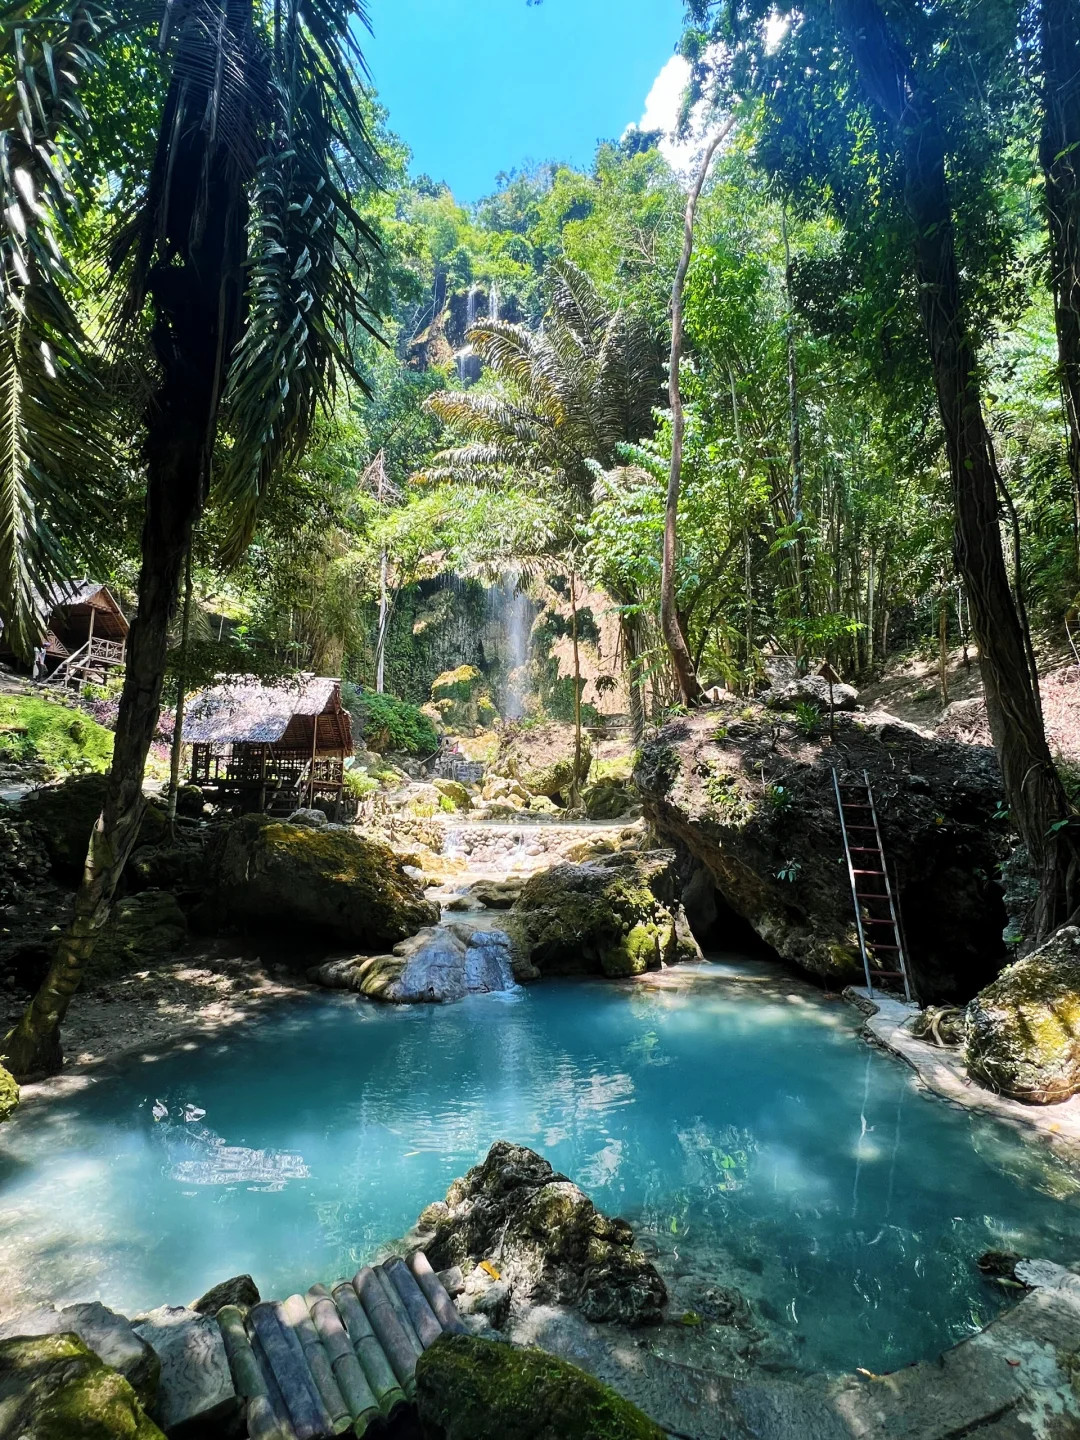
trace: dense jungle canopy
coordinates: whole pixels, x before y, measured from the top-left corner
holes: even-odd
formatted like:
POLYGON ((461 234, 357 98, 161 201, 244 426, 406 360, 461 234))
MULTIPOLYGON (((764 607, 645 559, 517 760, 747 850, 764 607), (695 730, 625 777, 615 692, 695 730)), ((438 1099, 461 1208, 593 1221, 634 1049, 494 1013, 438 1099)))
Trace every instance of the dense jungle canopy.
MULTIPOLYGON (((424 649, 462 595, 508 573, 592 596, 582 625, 617 619, 610 683, 626 683, 638 733, 714 685, 749 694, 774 652, 860 683, 898 651, 979 651, 1009 805, 1041 878, 1040 934, 1065 920, 1078 902, 1071 805, 1042 730, 1036 650, 1064 651, 1080 585, 1080 18, 1071 2, 843 0, 784 13, 755 0, 691 0, 680 48, 692 65, 684 125, 702 144, 728 125, 687 237, 686 196, 701 159, 676 173, 652 133, 634 129, 601 144, 584 170, 552 162, 501 176, 489 197, 463 206, 439 179, 419 176, 363 71, 363 12, 345 0, 246 6, 203 0, 166 8, 32 0, 5 8, 0 33, 0 278, 0 615, 25 654, 38 597, 66 576, 93 573, 139 604, 101 850, 72 935, 71 974, 95 933, 138 819, 138 784, 161 702, 217 673, 315 671, 422 703, 439 668, 424 649), (669 527, 673 611, 691 669, 673 669, 660 623, 665 522, 669 527), (684 255, 680 383, 670 388, 672 288, 684 255), (188 625, 178 614, 186 569, 188 625)), ((565 718, 582 700, 570 682, 545 702, 565 718)))

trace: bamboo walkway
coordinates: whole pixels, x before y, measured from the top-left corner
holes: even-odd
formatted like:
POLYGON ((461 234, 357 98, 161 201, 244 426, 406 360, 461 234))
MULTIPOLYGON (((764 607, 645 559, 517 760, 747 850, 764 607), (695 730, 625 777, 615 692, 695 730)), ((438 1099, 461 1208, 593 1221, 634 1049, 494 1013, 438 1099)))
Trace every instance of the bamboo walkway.
POLYGON ((399 1407, 414 1398, 416 1360, 444 1331, 456 1333, 464 1329, 449 1295, 421 1251, 406 1262, 397 1256, 378 1266, 362 1268, 352 1281, 339 1280, 329 1287, 319 1284, 284 1301, 262 1301, 246 1313, 235 1305, 222 1308, 217 1317, 237 1394, 246 1402, 248 1440, 325 1440, 348 1432, 360 1438, 375 1429, 399 1407))

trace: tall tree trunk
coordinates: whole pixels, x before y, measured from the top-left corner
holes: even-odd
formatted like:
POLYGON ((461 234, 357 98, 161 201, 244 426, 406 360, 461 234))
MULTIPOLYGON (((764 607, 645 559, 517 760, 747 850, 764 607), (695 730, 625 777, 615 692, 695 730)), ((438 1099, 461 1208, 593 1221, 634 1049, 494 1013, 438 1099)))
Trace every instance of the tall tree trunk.
POLYGON ((672 291, 672 336, 669 383, 669 396, 672 419, 672 448, 666 504, 661 585, 661 627, 673 664, 682 703, 688 706, 696 703, 702 693, 677 610, 675 574, 677 554, 677 519, 681 484, 685 421, 680 382, 680 372, 684 341, 683 303, 686 278, 693 253, 696 210, 713 158, 736 122, 733 114, 710 143, 689 195, 685 214, 683 247, 672 291))
POLYGON ((576 572, 571 569, 570 580, 570 595, 572 630, 572 645, 574 676, 574 712, 575 738, 573 772, 569 796, 570 807, 575 809, 579 807, 581 802, 581 794, 580 790, 583 746, 581 699, 582 686, 581 680, 578 618, 576 592, 576 572))
POLYGON ((962 297, 942 137, 933 102, 899 46, 875 0, 834 0, 838 21, 850 45, 865 90, 890 120, 903 156, 906 202, 915 233, 915 271, 949 460, 955 518, 954 553, 971 605, 972 626, 979 646, 988 715, 1012 817, 1027 848, 1041 887, 1031 923, 1035 939, 1042 938, 1068 918, 1074 908, 1077 873, 1075 851, 1067 830, 1054 828, 1069 817, 1069 807, 1049 750, 1031 674, 1027 649, 1005 562, 1000 531, 997 464, 982 407, 977 358, 962 297))
POLYGON ((1040 11, 1040 35, 1044 113, 1040 147, 1050 244, 1051 271, 1062 390, 1068 429, 1068 448, 1073 500, 1075 543, 1080 548, 1080 13, 1075 0, 1042 0, 1040 11))
POLYGON ((170 780, 167 813, 170 835, 174 835, 180 784, 180 774, 183 749, 183 729, 188 673, 188 652, 193 604, 192 552, 190 547, 185 560, 184 595, 180 649, 176 680, 176 702, 174 718, 174 730, 170 756, 170 780))
POLYGON ((170 463, 151 477, 148 490, 137 613, 131 627, 111 765, 102 813, 92 832, 81 884, 76 894, 73 920, 60 940, 43 983, 19 1021, 0 1046, 9 1069, 21 1079, 55 1073, 61 1065, 60 1028, 100 932, 109 915, 116 887, 138 835, 146 806, 142 786, 145 763, 159 716, 169 632, 200 493, 191 481, 201 473, 202 439, 196 434, 196 444, 175 451, 170 463))

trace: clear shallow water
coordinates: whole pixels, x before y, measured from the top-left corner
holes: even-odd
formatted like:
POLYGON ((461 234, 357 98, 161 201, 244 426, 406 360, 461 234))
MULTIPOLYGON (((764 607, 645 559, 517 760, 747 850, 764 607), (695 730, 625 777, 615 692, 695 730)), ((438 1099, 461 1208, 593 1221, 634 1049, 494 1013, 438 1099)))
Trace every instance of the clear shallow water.
POLYGON ((686 1260, 745 1290, 758 1312, 790 1333, 800 1365, 816 1369, 887 1368, 934 1353, 992 1317, 998 1295, 979 1278, 973 1260, 991 1246, 1062 1260, 1080 1259, 1080 1198, 1073 1172, 998 1127, 918 1094, 906 1066, 858 1042, 853 1012, 758 966, 715 966, 700 971, 689 990, 633 989, 588 982, 550 983, 508 996, 475 997, 455 1007, 382 1008, 329 998, 306 1002, 229 1039, 135 1064, 69 1100, 33 1106, 0 1133, 0 1279, 9 1297, 27 1281, 38 1296, 100 1299, 127 1312, 163 1302, 181 1303, 227 1275, 250 1270, 265 1294, 282 1294, 348 1273, 411 1225, 419 1211, 501 1136, 536 1147, 608 1209, 659 1240, 668 1265, 686 1260))

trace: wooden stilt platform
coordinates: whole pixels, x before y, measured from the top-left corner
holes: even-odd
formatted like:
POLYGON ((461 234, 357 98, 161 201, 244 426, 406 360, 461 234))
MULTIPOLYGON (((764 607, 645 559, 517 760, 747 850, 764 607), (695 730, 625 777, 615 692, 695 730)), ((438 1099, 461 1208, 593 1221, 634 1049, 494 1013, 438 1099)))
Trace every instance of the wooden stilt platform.
POLYGON ((406 1261, 397 1256, 379 1266, 362 1268, 353 1279, 313 1285, 305 1295, 292 1295, 284 1301, 262 1301, 247 1313, 235 1306, 224 1307, 217 1315, 237 1394, 246 1402, 248 1440, 326 1440, 346 1433, 362 1438, 414 1397, 416 1359, 444 1332, 458 1333, 464 1329, 449 1295, 421 1251, 406 1261))

